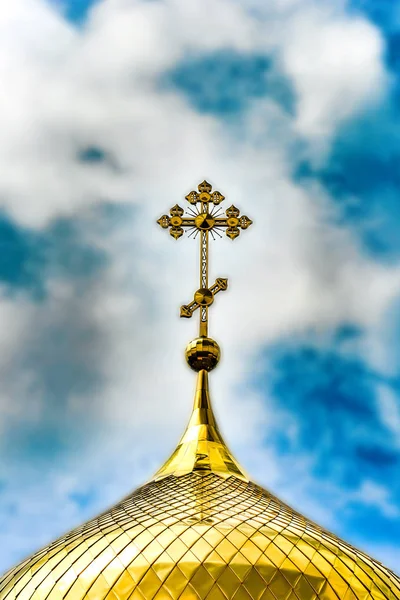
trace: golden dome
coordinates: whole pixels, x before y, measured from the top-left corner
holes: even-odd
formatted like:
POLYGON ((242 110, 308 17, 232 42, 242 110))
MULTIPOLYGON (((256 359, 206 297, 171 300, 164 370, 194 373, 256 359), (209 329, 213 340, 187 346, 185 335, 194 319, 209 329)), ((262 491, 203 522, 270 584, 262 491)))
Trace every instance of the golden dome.
POLYGON ((400 598, 400 578, 379 563, 304 517, 259 486, 249 481, 223 442, 210 405, 207 371, 199 371, 193 413, 186 431, 176 451, 151 481, 128 496, 109 510, 46 547, 7 573, 0 581, 0 600, 142 600, 300 600, 392 600, 400 598))

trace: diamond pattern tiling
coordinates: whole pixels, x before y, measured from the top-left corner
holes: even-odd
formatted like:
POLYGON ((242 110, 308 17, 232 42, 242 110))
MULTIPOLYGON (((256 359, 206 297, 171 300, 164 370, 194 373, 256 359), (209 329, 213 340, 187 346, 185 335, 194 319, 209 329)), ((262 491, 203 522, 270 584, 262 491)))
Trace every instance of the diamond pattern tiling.
POLYGON ((0 600, 166 600, 400 600, 400 580, 396 575, 377 562, 300 515, 258 486, 233 476, 224 478, 210 472, 193 472, 179 477, 172 475, 143 486, 110 510, 59 539, 10 571, 0 581, 0 600))

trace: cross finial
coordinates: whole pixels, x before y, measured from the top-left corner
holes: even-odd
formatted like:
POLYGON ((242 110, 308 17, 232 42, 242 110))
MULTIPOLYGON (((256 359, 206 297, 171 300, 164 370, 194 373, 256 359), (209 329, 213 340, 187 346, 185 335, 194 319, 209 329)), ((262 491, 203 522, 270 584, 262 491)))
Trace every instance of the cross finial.
POLYGON ((226 235, 232 240, 236 239, 239 235, 241 230, 247 229, 253 222, 246 216, 241 216, 239 210, 233 204, 226 210, 224 215, 220 205, 226 198, 218 191, 212 191, 212 185, 205 180, 198 185, 198 191, 191 191, 185 198, 191 206, 187 211, 188 217, 183 217, 185 210, 177 204, 170 209, 170 215, 163 215, 157 222, 163 229, 169 229, 169 234, 177 240, 183 235, 185 228, 195 239, 200 233, 200 287, 195 293, 191 303, 181 306, 180 316, 190 318, 196 310, 200 308, 200 317, 199 338, 190 343, 186 352, 186 357, 190 366, 197 371, 202 369, 209 370, 215 367, 219 359, 219 348, 217 343, 208 337, 208 310, 218 292, 226 290, 229 282, 226 278, 217 278, 214 284, 209 287, 208 280, 208 265, 209 233, 214 240, 216 236, 222 237, 221 231, 225 230, 226 235))

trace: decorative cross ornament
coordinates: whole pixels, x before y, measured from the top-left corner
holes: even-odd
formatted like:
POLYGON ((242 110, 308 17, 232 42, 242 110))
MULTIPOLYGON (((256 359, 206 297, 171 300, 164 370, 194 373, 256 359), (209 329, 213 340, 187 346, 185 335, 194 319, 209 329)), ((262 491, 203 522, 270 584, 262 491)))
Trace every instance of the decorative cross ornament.
POLYGON ((206 337, 208 333, 208 307, 213 303, 215 295, 220 291, 226 290, 228 286, 228 280, 224 278, 217 278, 216 282, 209 288, 208 283, 208 253, 209 233, 215 240, 215 236, 222 237, 220 232, 224 229, 227 236, 233 240, 240 235, 240 231, 248 228, 253 222, 246 216, 241 216, 239 209, 232 205, 225 211, 225 216, 220 216, 224 213, 219 205, 226 198, 218 191, 212 191, 212 187, 206 180, 198 185, 198 191, 192 191, 185 197, 191 206, 187 211, 188 217, 183 216, 185 211, 177 204, 170 209, 170 215, 162 215, 157 222, 163 229, 169 229, 169 234, 177 240, 183 235, 185 229, 189 231, 189 237, 194 236, 195 239, 200 232, 200 288, 195 292, 193 302, 181 307, 180 316, 190 318, 196 310, 200 307, 200 336, 206 337))

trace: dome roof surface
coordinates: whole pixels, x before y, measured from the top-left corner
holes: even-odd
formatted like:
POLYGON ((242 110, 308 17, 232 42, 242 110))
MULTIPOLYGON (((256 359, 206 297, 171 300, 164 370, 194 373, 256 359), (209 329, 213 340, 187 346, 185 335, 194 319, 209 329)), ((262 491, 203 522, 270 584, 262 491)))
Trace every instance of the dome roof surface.
POLYGON ((204 370, 199 373, 193 414, 188 427, 176 451, 151 481, 99 516, 52 543, 8 572, 0 581, 0 600, 178 600, 200 599, 217 600, 389 600, 400 599, 400 579, 384 566, 312 522, 248 479, 223 442, 211 410, 208 388, 207 374, 204 370))

